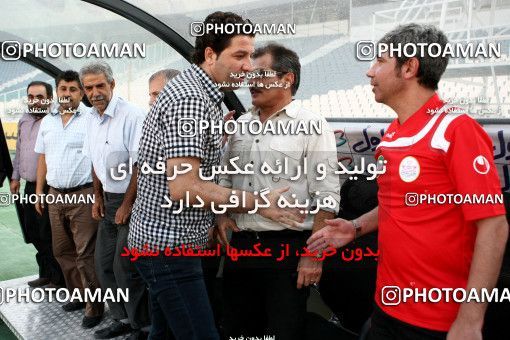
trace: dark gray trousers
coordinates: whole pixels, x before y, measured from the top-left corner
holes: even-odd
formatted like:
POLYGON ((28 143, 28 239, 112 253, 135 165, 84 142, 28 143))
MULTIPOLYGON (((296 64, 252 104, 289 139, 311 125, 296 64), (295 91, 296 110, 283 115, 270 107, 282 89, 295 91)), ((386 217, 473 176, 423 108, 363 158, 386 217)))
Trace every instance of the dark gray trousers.
POLYGON ((118 320, 128 318, 132 328, 137 329, 141 328, 150 324, 148 295, 145 283, 134 266, 129 257, 125 257, 121 256, 127 246, 127 238, 129 230, 129 223, 120 225, 115 224, 115 215, 123 200, 125 194, 104 193, 105 213, 104 218, 100 221, 97 234, 97 241, 95 251, 95 262, 97 275, 103 289, 111 288, 115 296, 117 288, 125 289, 129 289, 129 302, 123 302, 108 303, 113 319, 118 320))

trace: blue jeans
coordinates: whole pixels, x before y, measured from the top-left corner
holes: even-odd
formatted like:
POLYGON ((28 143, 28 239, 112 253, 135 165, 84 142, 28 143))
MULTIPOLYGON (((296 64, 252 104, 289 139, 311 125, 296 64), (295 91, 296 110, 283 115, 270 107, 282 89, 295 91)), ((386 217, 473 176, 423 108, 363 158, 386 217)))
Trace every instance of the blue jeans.
POLYGON ((152 323, 149 340, 165 339, 166 330, 168 325, 177 340, 200 340, 213 339, 218 340, 219 336, 216 328, 204 281, 200 258, 190 258, 184 257, 180 258, 159 256, 160 257, 140 257, 134 263, 149 288, 151 304, 152 323))

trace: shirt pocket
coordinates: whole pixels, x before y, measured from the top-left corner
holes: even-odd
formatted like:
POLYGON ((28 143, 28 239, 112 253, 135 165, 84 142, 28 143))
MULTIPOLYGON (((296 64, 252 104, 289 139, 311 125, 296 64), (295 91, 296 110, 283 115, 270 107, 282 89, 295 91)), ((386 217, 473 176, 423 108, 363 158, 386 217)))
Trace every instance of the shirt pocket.
MULTIPOLYGON (((251 162, 251 151, 253 140, 247 136, 242 135, 240 136, 236 136, 236 139, 232 138, 229 142, 230 154, 229 156, 231 160, 236 157, 240 158, 235 162, 239 167, 244 168, 245 165, 251 162)), ((229 159, 227 159, 227 164, 229 164, 229 159)))
POLYGON ((266 163, 272 168, 276 170, 281 166, 281 172, 278 174, 269 174, 265 176, 271 176, 272 182, 280 182, 282 179, 288 181, 295 182, 306 177, 303 174, 303 160, 304 148, 301 140, 298 136, 294 136, 291 138, 275 137, 270 142, 268 155, 265 158, 266 163), (302 175, 296 178, 299 172, 302 175))
POLYGON ((85 133, 75 132, 69 137, 68 146, 68 147, 77 153, 82 153, 83 146, 85 137, 85 133))

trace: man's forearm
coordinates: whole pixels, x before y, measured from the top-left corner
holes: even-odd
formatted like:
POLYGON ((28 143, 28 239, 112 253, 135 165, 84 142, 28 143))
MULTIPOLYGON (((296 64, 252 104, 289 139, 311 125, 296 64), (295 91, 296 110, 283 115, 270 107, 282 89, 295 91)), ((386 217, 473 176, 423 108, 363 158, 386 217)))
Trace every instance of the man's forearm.
POLYGON ((245 213, 252 211, 261 214, 265 213, 268 218, 273 219, 277 218, 295 220, 294 216, 289 213, 285 217, 275 211, 275 199, 284 192, 284 188, 280 188, 257 194, 246 191, 236 190, 234 194, 232 189, 225 188, 211 181, 202 179, 200 173, 200 165, 201 160, 198 158, 171 158, 167 160, 167 176, 169 176, 168 185, 171 201, 189 200, 190 205, 200 201, 200 207, 211 210, 216 213, 223 212, 225 208, 234 213, 245 213))
MULTIPOLYGON (((256 196, 252 193, 248 192, 244 192, 244 203, 243 200, 243 191, 223 187, 211 182, 196 179, 189 188, 190 202, 196 202, 195 197, 198 196, 204 201, 204 208, 210 209, 213 204, 217 209, 223 204, 229 204, 232 195, 232 191, 235 190, 235 194, 238 198, 239 206, 230 208, 227 209, 231 213, 246 213, 255 208, 256 196)), ((262 205, 265 202, 261 202, 262 205)))
MULTIPOLYGON (((232 189, 223 187, 213 182, 202 180, 199 175, 200 159, 194 158, 175 158, 167 160, 167 175, 174 178, 167 183, 172 201, 185 200, 187 194, 189 197, 189 203, 192 204, 199 202, 203 202, 203 208, 212 210, 213 204, 217 209, 223 204, 230 204, 232 195, 232 189), (173 171, 182 169, 183 164, 190 166, 192 172, 186 172, 181 175, 175 175, 173 171)), ((243 191, 236 189, 236 195, 239 203, 239 207, 233 208, 229 208, 229 212, 241 213, 245 213, 255 208, 255 195, 245 191, 243 201, 243 191)))
POLYGON ((326 226, 324 220, 328 219, 332 219, 335 217, 335 213, 333 212, 323 210, 319 210, 316 215, 315 215, 312 229, 312 233, 314 233, 326 226))
POLYGON ((19 155, 17 151, 14 159, 12 164, 13 166, 13 171, 11 176, 11 180, 20 180, 19 167, 19 155))
POLYGON ((20 148, 21 141, 20 137, 20 133, 19 122, 18 125, 18 132, 17 136, 18 138, 16 144, 15 156, 12 163, 13 169, 12 176, 11 174, 11 179, 16 180, 20 180, 19 167, 20 148))
POLYGON ((102 185, 100 181, 96 175, 94 169, 92 165, 92 170, 91 170, 93 182, 93 186, 94 194, 96 197, 103 197, 103 192, 102 185))
POLYGON ((361 235, 365 235, 375 231, 378 229, 378 205, 377 207, 368 212, 361 216, 356 219, 358 223, 361 227, 361 235))
POLYGON ((46 165, 45 156, 44 154, 40 154, 38 158, 36 174, 36 193, 41 194, 44 192, 44 188, 46 184, 46 177, 47 169, 46 165))
MULTIPOLYGON (((478 228, 472 261, 466 289, 468 290, 475 289, 480 293, 482 288, 490 290, 495 287, 499 274, 508 236, 508 225, 504 216, 498 216, 481 220, 476 223, 478 228)), ((478 328, 482 328, 485 312, 487 307, 487 303, 462 303, 456 319, 478 328)))

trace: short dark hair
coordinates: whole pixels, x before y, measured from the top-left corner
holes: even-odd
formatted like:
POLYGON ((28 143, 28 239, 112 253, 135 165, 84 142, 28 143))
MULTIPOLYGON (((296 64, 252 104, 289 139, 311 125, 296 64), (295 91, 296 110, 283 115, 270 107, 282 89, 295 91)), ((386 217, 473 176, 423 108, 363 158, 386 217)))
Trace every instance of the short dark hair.
POLYGON ((78 84, 80 89, 83 90, 83 87, 81 83, 79 73, 75 71, 71 70, 67 70, 58 75, 55 82, 58 89, 59 82, 63 80, 67 82, 76 81, 78 84))
MULTIPOLYGON (((195 48, 191 58, 193 63, 200 65, 205 61, 205 50, 208 46, 218 55, 229 46, 232 38, 238 35, 244 35, 254 37, 253 29, 246 31, 251 33, 245 34, 240 30, 232 33, 232 34, 212 32, 206 30, 203 35, 196 37, 195 44, 195 48)), ((219 25, 234 24, 239 24, 251 26, 253 25, 250 20, 244 19, 240 16, 234 13, 217 11, 207 16, 203 24, 205 28, 209 24, 219 25)))
POLYGON ((274 71, 286 73, 293 73, 295 77, 295 81, 291 88, 292 95, 295 95, 299 87, 300 81, 300 71, 301 65, 297 53, 281 45, 274 43, 270 43, 262 47, 256 49, 252 56, 254 59, 262 56, 269 53, 272 57, 272 68, 274 71))
MULTIPOLYGON (((428 45, 433 44, 439 44, 443 51, 449 40, 442 31, 431 25, 422 25, 411 23, 412 24, 400 25, 383 36, 378 44, 386 44, 395 46, 400 45, 402 49, 405 44, 412 44, 425 43, 428 45)), ((419 60, 419 67, 417 75, 419 84, 431 89, 437 90, 439 81, 447 66, 449 57, 446 55, 434 57, 427 54, 427 48, 424 48, 425 53, 422 55, 418 52, 415 57, 419 60)), ((398 70, 410 57, 401 52, 400 56, 396 56, 397 64, 398 70)))
POLYGON ((46 94, 48 98, 52 98, 53 96, 53 89, 51 85, 51 84, 41 81, 32 81, 27 85, 27 89, 26 90, 28 95, 28 89, 32 86, 44 86, 46 91, 46 94))

